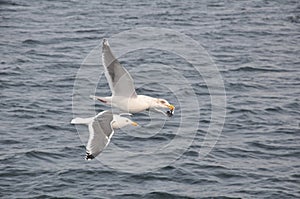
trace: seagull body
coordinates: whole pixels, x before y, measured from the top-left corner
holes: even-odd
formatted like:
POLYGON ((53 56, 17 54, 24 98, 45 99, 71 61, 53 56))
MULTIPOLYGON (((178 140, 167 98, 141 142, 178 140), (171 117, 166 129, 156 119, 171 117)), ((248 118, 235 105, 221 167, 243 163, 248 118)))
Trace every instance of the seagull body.
POLYGON ((134 83, 132 78, 128 72, 119 62, 115 57, 112 52, 109 45, 108 41, 104 38, 102 45, 102 60, 104 67, 105 75, 109 84, 110 89, 113 95, 109 97, 90 96, 93 100, 98 100, 108 105, 119 108, 121 110, 130 113, 135 113, 143 111, 147 109, 153 109, 162 112, 156 108, 169 108, 172 113, 174 111, 175 107, 166 100, 143 95, 137 95, 135 90, 134 83))
POLYGON ((106 148, 109 143, 111 138, 114 133, 114 129, 122 128, 123 127, 129 125, 137 126, 137 123, 134 122, 127 118, 120 115, 112 114, 112 112, 110 111, 103 111, 98 114, 94 117, 86 118, 76 118, 71 121, 71 124, 83 124, 88 126, 89 134, 89 139, 86 148, 86 159, 89 160, 94 158, 98 155, 106 148))
POLYGON ((153 108, 157 108, 161 107, 164 108, 168 108, 173 105, 168 105, 167 106, 168 102, 163 102, 163 99, 158 99, 143 95, 137 95, 136 97, 126 98, 122 96, 118 96, 104 97, 91 96, 94 100, 98 100, 102 102, 111 106, 116 107, 123 111, 131 113, 136 113, 141 112, 147 109, 153 108), (161 102, 166 104, 166 106, 160 106, 161 102))

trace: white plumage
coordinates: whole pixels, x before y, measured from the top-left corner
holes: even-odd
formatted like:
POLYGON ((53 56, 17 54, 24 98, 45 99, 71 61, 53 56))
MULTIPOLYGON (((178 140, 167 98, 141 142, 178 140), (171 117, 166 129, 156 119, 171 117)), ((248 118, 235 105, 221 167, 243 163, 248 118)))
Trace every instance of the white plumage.
POLYGON ((135 113, 143 111, 147 109, 153 109, 160 112, 165 113, 157 108, 167 108, 171 110, 167 113, 171 113, 167 115, 171 116, 173 114, 175 107, 166 100, 143 95, 137 95, 135 89, 133 80, 131 76, 128 72, 119 62, 115 57, 112 52, 109 45, 108 41, 104 38, 102 45, 102 60, 104 68, 106 78, 108 82, 110 89, 112 93, 112 96, 106 97, 90 96, 93 100, 98 100, 111 106, 119 108, 123 111, 131 113, 135 113))
POLYGON ((86 159, 89 160, 94 158, 102 152, 106 147, 109 144, 110 140, 114 133, 114 129, 121 128, 125 126, 130 125, 137 126, 137 123, 136 123, 125 117, 123 117, 119 115, 112 114, 112 112, 110 111, 103 111, 98 114, 94 117, 86 118, 74 118, 71 122, 71 124, 83 124, 88 126, 89 133, 89 137, 88 142, 86 146, 86 159))

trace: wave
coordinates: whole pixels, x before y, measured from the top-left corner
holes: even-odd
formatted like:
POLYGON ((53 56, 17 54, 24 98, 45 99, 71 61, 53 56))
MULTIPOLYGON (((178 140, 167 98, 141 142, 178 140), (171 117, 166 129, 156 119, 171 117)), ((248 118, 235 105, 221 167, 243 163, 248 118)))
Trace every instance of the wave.
POLYGON ((78 29, 80 30, 75 30, 76 33, 101 33, 101 30, 99 29, 78 29))
POLYGON ((239 82, 241 83, 229 83, 228 86, 226 84, 226 88, 231 89, 238 89, 245 90, 245 92, 248 88, 263 89, 268 89, 265 85, 256 83, 250 83, 252 84, 247 83, 243 83, 239 82))
POLYGON ((264 110, 267 112, 283 112, 284 110, 284 109, 278 106, 277 107, 273 107, 265 108, 264 110))
POLYGON ((65 155, 61 153, 57 153, 45 151, 32 150, 32 151, 25 152, 25 156, 30 158, 34 158, 48 161, 51 161, 51 159, 59 159, 65 156, 65 155))
POLYGON ((40 130, 38 131, 43 130, 48 130, 46 129, 53 130, 61 130, 61 126, 54 125, 48 124, 39 124, 41 125, 36 125, 28 127, 26 128, 29 130, 40 130))
POLYGON ((0 3, 0 5, 5 6, 3 5, 14 6, 29 6, 25 4, 23 4, 24 2, 23 3, 19 3, 9 0, 1 0, 0 3))
POLYGON ((256 67, 244 66, 246 67, 241 67, 233 69, 229 69, 228 71, 232 71, 245 72, 290 72, 290 70, 281 69, 269 68, 254 68, 256 67))
POLYGON ((1 139, 0 142, 1 145, 9 145, 20 144, 21 142, 16 140, 8 139, 1 139))
MULTIPOLYGON (((274 152, 283 151, 285 153, 287 152, 285 151, 290 151, 295 149, 296 151, 297 147, 294 147, 290 145, 285 146, 285 145, 278 143, 280 144, 269 144, 263 143, 256 141, 254 142, 249 142, 248 144, 253 147, 259 148, 259 149, 263 149, 274 152)), ((280 153, 275 153, 277 154, 273 153, 275 154, 271 153, 274 155, 280 155, 280 153)), ((261 153, 263 153, 259 150, 257 150, 261 153)))
POLYGON ((300 23, 300 15, 294 15, 296 16, 291 16, 287 17, 287 20, 292 23, 300 23))
POLYGON ((44 43, 38 40, 31 39, 27 39, 23 41, 22 40, 22 44, 31 44, 29 45, 38 44, 42 44, 44 43))
POLYGON ((167 192, 153 191, 155 192, 151 192, 144 194, 128 194, 116 195, 115 198, 142 198, 146 199, 163 198, 168 198, 185 199, 192 199, 193 197, 184 196, 177 194, 167 192))

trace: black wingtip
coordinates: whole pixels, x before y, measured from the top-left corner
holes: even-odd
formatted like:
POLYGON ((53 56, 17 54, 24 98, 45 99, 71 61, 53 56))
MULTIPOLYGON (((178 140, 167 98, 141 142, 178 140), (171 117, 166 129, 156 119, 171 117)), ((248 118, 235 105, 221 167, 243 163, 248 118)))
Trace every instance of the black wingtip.
POLYGON ((86 153, 86 155, 85 159, 87 160, 91 160, 95 158, 92 154, 88 153, 86 153))
POLYGON ((102 44, 104 46, 109 46, 108 40, 107 39, 103 39, 102 44))

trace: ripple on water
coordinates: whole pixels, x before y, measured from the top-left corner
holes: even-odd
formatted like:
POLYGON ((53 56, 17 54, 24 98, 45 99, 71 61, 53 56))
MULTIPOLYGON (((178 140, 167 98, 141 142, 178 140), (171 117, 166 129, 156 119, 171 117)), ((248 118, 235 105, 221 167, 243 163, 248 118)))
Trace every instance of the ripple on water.
MULTIPOLYGON (((0 62, 0 129, 1 133, 0 146, 0 175, 1 179, 0 198, 141 198, 300 198, 299 189, 299 129, 300 125, 299 80, 299 6, 293 0, 262 1, 190 2, 176 1, 127 2, 69 1, 40 1, 0 0, 1 24, 0 51, 2 56, 0 62), (121 61, 134 76, 138 93, 164 97, 168 96, 170 101, 177 103, 176 109, 177 117, 165 121, 165 128, 154 134, 152 129, 160 128, 161 120, 155 121, 150 125, 147 113, 132 116, 142 122, 147 131, 140 133, 131 129, 127 132, 117 131, 111 141, 122 149, 136 152, 140 150, 151 151, 168 144, 173 140, 180 122, 184 104, 180 104, 176 96, 183 96, 187 107, 192 105, 188 97, 196 93, 200 107, 199 128, 191 144, 181 156, 169 165, 151 172, 129 173, 107 167, 103 160, 84 161, 85 147, 80 141, 75 127, 69 124, 72 117, 72 97, 74 80, 77 72, 88 53, 98 45, 102 39, 132 28, 145 26, 164 27, 173 29, 189 36, 201 44, 219 69, 225 85, 227 104, 226 121, 221 135, 216 137, 208 133, 213 108, 211 104, 211 93, 204 78, 193 70, 193 66, 179 55, 154 49, 141 49, 121 56, 121 61), (186 79, 191 90, 186 89, 177 79, 169 79, 170 71, 154 67, 160 65, 169 65, 186 79), (204 158, 199 159, 198 151, 203 147, 203 140, 211 138, 213 145, 212 151, 204 158), (152 80, 162 75, 163 86, 152 80), (171 85, 179 85, 174 94, 167 87, 171 85)), ((97 93, 110 95, 106 79, 101 79, 96 89, 97 93)), ((101 111, 109 107, 88 101, 92 105, 82 111, 101 111)), ((86 78, 78 79, 88 83, 81 87, 94 87, 95 83, 87 72, 86 78)), ((190 132, 188 128, 175 138, 182 139, 188 138, 190 132)), ((84 68, 99 70, 100 63, 91 63, 84 68)), ((152 160, 150 155, 148 160, 143 159, 145 165, 150 164, 152 160)), ((189 113, 186 119, 196 119, 189 113)), ((173 34, 167 36, 177 42, 173 34)), ((82 97, 77 92, 74 97, 82 97)), ((183 43, 181 47, 189 47, 183 43)), ((101 55, 98 48, 99 61, 101 55)), ((165 154, 159 159, 169 156, 165 154)), ((136 33, 135 38, 141 37, 136 33)))

